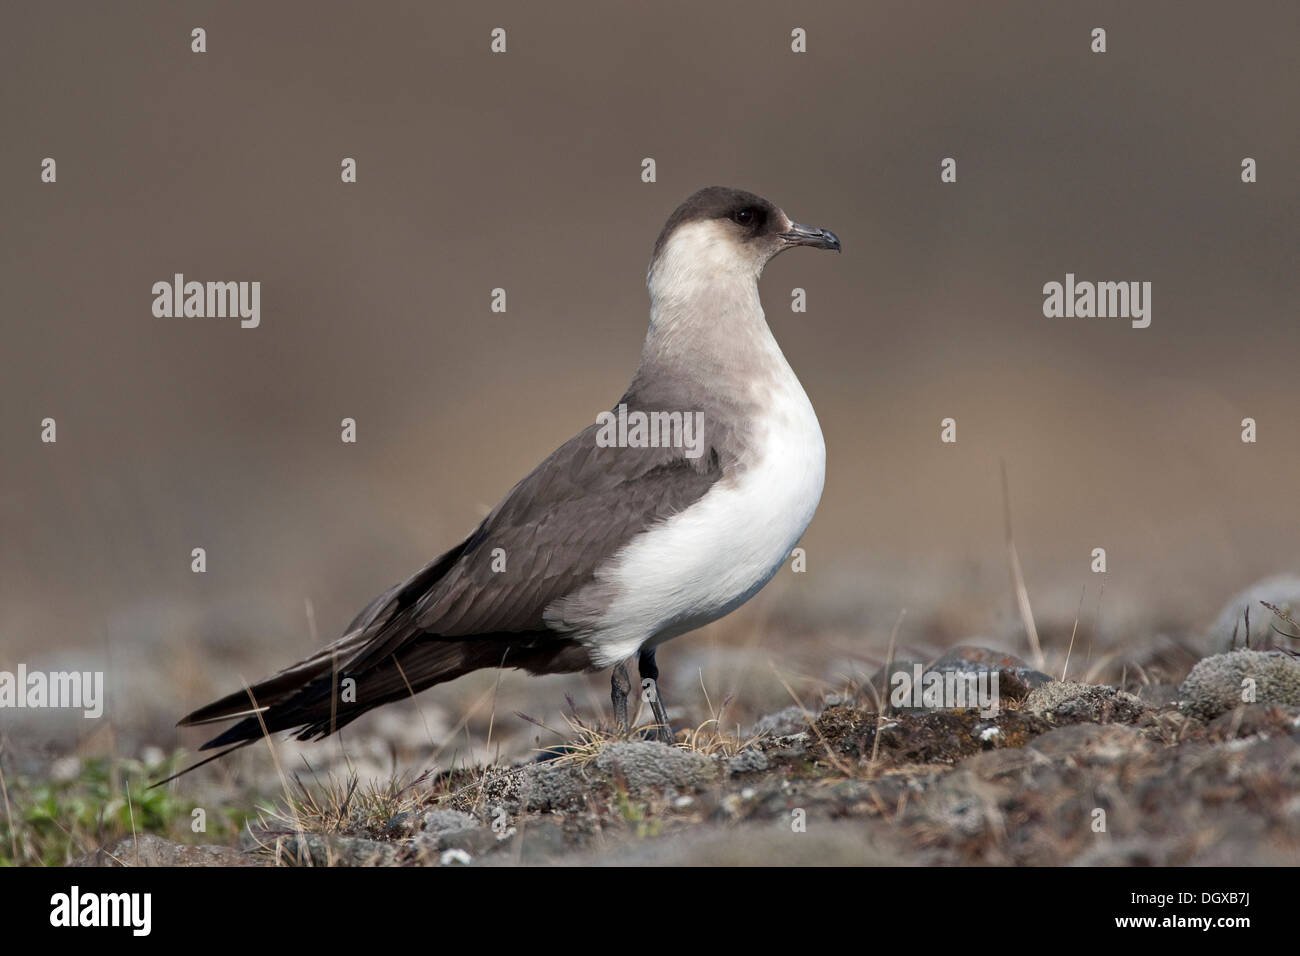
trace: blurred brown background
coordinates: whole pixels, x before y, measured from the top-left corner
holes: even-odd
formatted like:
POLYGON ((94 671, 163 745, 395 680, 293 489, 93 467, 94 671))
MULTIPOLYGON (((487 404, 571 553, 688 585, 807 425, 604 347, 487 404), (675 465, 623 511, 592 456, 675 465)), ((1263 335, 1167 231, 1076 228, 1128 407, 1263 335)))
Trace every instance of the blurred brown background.
MULTIPOLYGON (((761 646, 761 694, 789 702, 765 661, 829 681, 841 657, 879 660, 898 609, 908 607, 904 645, 984 635, 1013 649, 1022 636, 1008 584, 998 460, 1007 464, 1017 543, 1044 640, 1062 647, 1087 585, 1081 631, 1117 645, 1142 641, 1157 628, 1202 629, 1232 592, 1267 574, 1299 568, 1297 178, 1300 6, 1283 3, 816 3, 746 2, 665 4, 9 3, 0 14, 3 377, 0 381, 0 668, 107 668, 112 723, 172 744, 170 719, 333 638, 363 604, 462 536, 516 479, 618 397, 634 367, 648 312, 643 276, 655 234, 679 200, 708 183, 747 187, 843 239, 844 255, 789 254, 772 263, 762 285, 770 323, 818 410, 829 449, 825 498, 806 539, 808 574, 785 574, 739 614, 664 651, 690 668, 706 648, 726 684, 726 648, 761 646), (1082 279, 1152 281, 1153 324, 1043 318, 1041 286, 1069 272, 1082 279), (151 285, 178 272, 193 280, 261 280, 262 327, 244 331, 235 320, 153 317, 151 285), (1087 565, 1094 546, 1109 553, 1104 595, 1087 565), (508 30, 508 54, 489 54, 489 30, 508 30), (359 183, 339 183, 341 158, 358 159, 359 183), (958 184, 939 183, 939 161, 957 158, 958 184), (938 442, 943 417, 958 419, 957 445, 938 442), (342 417, 359 421, 359 443, 339 442, 342 417), (38 441, 43 416, 58 420, 57 445, 38 441), (1259 444, 1238 440, 1244 416, 1259 421, 1259 444), (790 53, 791 28, 807 29, 809 53, 790 53), (489 312, 489 291, 507 289, 509 313, 489 312), (43 157, 58 160, 57 185, 38 181, 43 157), (1259 183, 1240 183, 1244 156, 1259 161, 1259 183), (789 311, 793 286, 808 289, 808 313, 789 311), (207 28, 208 53, 190 53, 192 27, 207 28), (190 550, 207 548, 208 573, 190 573, 190 550), (1089 52, 1094 26, 1108 30, 1108 53, 1089 52), (642 157, 658 161, 658 183, 639 181, 642 157)), ((707 717, 690 670, 669 700, 707 717)), ((564 706, 554 682, 542 681, 537 714, 564 706)), ((606 699, 602 674, 586 681, 593 708, 606 699)), ((88 722, 45 720, 83 738, 88 722)))

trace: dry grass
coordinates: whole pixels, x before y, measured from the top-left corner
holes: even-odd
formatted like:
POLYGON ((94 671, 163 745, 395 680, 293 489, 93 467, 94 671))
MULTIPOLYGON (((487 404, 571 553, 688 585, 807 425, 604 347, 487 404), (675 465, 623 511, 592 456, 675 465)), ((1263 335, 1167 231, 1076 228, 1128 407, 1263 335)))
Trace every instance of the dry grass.
POLYGON ((295 773, 286 797, 280 804, 259 808, 258 828, 272 832, 289 831, 328 834, 372 833, 383 828, 398 814, 415 812, 427 805, 429 792, 420 788, 432 775, 432 769, 412 778, 409 774, 394 774, 384 780, 372 780, 363 785, 354 771, 343 777, 331 772, 323 778, 306 783, 295 773))

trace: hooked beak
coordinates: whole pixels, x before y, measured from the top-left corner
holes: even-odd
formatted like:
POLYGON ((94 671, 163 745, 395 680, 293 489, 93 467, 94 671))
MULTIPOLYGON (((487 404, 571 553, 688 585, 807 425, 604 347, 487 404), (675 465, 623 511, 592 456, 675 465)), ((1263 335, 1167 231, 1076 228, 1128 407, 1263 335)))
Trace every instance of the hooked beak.
POLYGON ((789 230, 780 234, 780 238, 790 245, 802 245, 822 249, 841 251, 840 241, 834 233, 828 230, 792 222, 789 230))

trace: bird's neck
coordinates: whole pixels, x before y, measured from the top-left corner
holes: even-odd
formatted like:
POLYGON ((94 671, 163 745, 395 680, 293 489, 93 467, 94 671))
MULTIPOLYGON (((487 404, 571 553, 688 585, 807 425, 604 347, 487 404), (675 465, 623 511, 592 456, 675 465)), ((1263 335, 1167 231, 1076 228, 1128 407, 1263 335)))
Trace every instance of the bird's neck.
POLYGON ((649 283, 651 303, 650 322, 643 348, 637 377, 641 380, 668 371, 675 380, 684 380, 707 392, 745 392, 757 381, 793 375, 766 322, 754 273, 725 268, 709 269, 704 263, 679 265, 676 269, 652 269, 649 283))

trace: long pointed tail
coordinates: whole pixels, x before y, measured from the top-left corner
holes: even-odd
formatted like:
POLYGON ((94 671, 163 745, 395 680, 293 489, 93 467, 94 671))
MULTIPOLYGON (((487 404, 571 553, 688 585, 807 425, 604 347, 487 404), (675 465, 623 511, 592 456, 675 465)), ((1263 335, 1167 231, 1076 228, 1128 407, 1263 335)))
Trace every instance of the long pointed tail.
POLYGON ((369 710, 481 668, 504 665, 508 641, 497 637, 447 638, 431 635, 418 637, 388 657, 350 673, 346 662, 354 657, 359 646, 347 646, 348 638, 289 668, 197 710, 183 718, 178 724, 186 726, 238 718, 238 722, 202 745, 201 750, 246 744, 274 731, 295 731, 299 740, 319 739, 334 733, 369 710))

